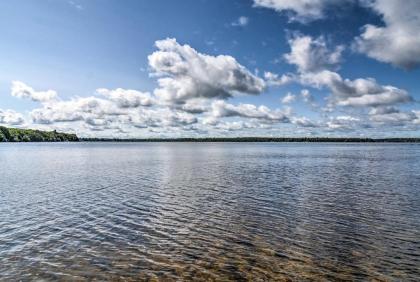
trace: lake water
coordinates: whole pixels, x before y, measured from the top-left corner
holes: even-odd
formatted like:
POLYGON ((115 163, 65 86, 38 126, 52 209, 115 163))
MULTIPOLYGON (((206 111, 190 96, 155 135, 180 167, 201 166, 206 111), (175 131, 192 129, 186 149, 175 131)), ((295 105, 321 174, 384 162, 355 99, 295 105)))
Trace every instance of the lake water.
POLYGON ((157 279, 165 281, 180 280, 249 280, 253 281, 292 280, 339 280, 420 281, 420 145, 411 144, 229 143, 59 143, 50 144, 0 144, 0 281, 31 280, 102 280, 123 281, 157 279))

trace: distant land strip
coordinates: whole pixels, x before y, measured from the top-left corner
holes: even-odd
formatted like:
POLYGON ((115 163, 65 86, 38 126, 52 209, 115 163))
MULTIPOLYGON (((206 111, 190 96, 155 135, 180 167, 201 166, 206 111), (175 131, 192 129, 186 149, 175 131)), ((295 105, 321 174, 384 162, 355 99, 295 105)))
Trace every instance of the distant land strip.
POLYGON ((7 128, 0 125, 0 142, 75 142, 80 141, 76 134, 61 133, 54 131, 44 131, 28 129, 7 128))
POLYGON ((368 138, 356 138, 336 137, 338 138, 330 137, 205 137, 201 138, 158 138, 136 139, 123 139, 101 138, 80 138, 80 141, 89 142, 332 142, 371 143, 393 143, 391 142, 400 143, 420 143, 420 138, 384 138, 380 139, 368 138))
POLYGON ((78 141, 87 142, 339 142, 362 143, 420 143, 420 138, 359 138, 337 137, 213 137, 191 138, 130 138, 126 139, 106 138, 79 138, 76 134, 60 133, 56 131, 44 131, 28 129, 7 128, 0 125, 0 142, 80 142, 78 141))

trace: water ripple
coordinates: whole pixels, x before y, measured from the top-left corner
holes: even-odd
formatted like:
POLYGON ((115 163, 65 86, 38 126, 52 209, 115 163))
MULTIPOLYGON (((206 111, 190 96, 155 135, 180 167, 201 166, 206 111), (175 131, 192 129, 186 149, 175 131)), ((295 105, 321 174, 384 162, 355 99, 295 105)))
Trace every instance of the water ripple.
POLYGON ((407 144, 203 144, 167 144, 82 143, 78 144, 0 144, 2 181, 0 185, 0 281, 33 280, 166 281, 192 280, 197 281, 341 281, 345 280, 420 281, 420 146, 407 144))

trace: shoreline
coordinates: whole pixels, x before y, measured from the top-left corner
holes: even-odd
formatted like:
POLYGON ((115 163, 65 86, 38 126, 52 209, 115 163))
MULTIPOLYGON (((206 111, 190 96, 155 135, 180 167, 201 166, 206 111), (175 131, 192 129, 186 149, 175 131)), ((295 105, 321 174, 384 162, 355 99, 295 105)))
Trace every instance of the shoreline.
MULTIPOLYGON (((77 142, 94 143, 104 142, 107 143, 420 143, 420 138, 365 138, 329 138, 325 137, 315 138, 299 138, 277 137, 235 137, 229 138, 222 137, 218 138, 165 138, 125 139, 101 138, 78 138, 78 140, 72 141, 40 141, 43 143, 60 143, 64 142, 77 143, 77 142)), ((23 143, 29 143, 34 141, 28 141, 23 143)), ((7 142, 10 143, 19 143, 21 142, 7 142)))
POLYGON ((188 142, 196 143, 209 142, 217 143, 230 142, 236 143, 253 142, 257 142, 264 143, 262 142, 283 143, 291 142, 308 143, 420 143, 420 138, 351 138, 341 137, 337 138, 329 137, 210 137, 206 138, 165 138, 125 139, 99 138, 79 138, 79 141, 84 142, 156 142, 173 142, 177 143, 188 142))
POLYGON ((7 128, 0 125, 0 143, 15 143, 38 142, 144 142, 169 142, 173 143, 188 142, 200 143, 205 142, 215 142, 213 143, 230 142, 240 143, 249 142, 271 142, 282 143, 289 142, 312 143, 420 143, 420 137, 376 138, 342 137, 262 137, 256 136, 234 137, 198 137, 162 138, 92 138, 80 137, 75 134, 63 133, 55 131, 45 131, 29 129, 7 128))

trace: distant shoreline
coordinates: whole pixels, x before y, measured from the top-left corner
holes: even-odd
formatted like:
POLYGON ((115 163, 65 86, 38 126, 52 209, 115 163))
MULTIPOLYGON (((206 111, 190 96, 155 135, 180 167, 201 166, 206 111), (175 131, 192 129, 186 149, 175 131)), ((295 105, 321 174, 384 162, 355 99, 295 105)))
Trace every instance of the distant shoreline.
POLYGON ((125 139, 111 138, 80 138, 75 134, 60 133, 55 131, 44 131, 27 129, 7 128, 0 125, 0 142, 56 142, 194 142, 198 143, 205 142, 235 142, 239 143, 244 142, 275 142, 279 143, 284 142, 290 142, 323 143, 331 142, 352 143, 420 143, 420 138, 363 138, 341 137, 211 137, 189 138, 129 138, 125 139))
POLYGON ((46 131, 27 129, 12 128, 8 128, 0 125, 0 142, 78 142, 79 140, 76 134, 72 134, 62 133, 55 131, 46 131))
POLYGON ((326 143, 330 142, 353 143, 420 143, 420 138, 347 138, 311 137, 298 137, 294 138, 284 137, 216 137, 212 138, 161 138, 131 139, 94 138, 80 138, 79 141, 84 142, 176 142, 180 143, 185 142, 194 142, 198 143, 207 142, 235 142, 239 143, 248 142, 273 142, 282 143, 289 142, 326 143))

